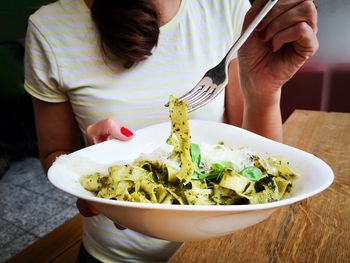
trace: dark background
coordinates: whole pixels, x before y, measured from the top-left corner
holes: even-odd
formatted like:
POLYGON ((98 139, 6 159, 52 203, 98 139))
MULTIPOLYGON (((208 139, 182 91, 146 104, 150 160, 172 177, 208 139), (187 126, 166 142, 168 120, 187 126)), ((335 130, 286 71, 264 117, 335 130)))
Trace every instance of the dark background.
POLYGON ((1 2, 0 17, 0 77, 1 81, 0 92, 0 178, 9 167, 10 163, 15 160, 18 160, 26 156, 38 156, 33 114, 30 96, 24 92, 23 84, 24 82, 24 66, 23 62, 24 50, 24 41, 28 17, 42 5, 51 2, 48 0, 13 0, 11 1, 5 1, 1 2))

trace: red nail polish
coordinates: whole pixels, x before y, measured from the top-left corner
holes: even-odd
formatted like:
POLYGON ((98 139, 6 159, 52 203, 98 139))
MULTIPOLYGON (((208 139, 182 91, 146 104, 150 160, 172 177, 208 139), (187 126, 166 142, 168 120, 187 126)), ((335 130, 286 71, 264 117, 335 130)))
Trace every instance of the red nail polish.
POLYGON ((258 29, 258 31, 262 29, 263 28, 263 24, 261 21, 256 28, 257 31, 258 29))
POLYGON ((100 140, 102 141, 100 142, 103 142, 107 140, 109 136, 107 135, 103 135, 105 136, 101 136, 100 140))
POLYGON ((133 134, 131 131, 124 127, 123 126, 120 130, 123 135, 127 137, 131 137, 133 134))
POLYGON ((98 213, 87 208, 87 209, 83 211, 83 216, 87 217, 91 217, 96 216, 100 213, 98 213))

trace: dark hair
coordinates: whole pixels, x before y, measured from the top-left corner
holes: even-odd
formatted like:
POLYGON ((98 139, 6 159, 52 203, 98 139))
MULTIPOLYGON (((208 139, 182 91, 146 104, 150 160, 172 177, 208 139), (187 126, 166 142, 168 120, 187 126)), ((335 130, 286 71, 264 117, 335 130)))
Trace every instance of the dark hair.
POLYGON ((100 35, 101 45, 104 55, 113 61, 122 61, 125 68, 129 68, 136 63, 145 59, 152 54, 151 51, 158 42, 159 31, 158 14, 154 4, 149 0, 94 0, 91 10, 92 18, 96 25, 100 35))

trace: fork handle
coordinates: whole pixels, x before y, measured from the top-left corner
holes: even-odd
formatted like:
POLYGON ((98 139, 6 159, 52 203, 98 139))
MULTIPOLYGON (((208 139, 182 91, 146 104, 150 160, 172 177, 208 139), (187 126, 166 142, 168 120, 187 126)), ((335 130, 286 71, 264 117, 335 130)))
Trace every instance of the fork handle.
POLYGON ((235 42, 231 48, 226 56, 226 63, 230 62, 235 56, 236 53, 239 49, 245 42, 257 26, 267 14, 275 5, 278 1, 279 0, 269 0, 258 14, 246 29, 235 42))

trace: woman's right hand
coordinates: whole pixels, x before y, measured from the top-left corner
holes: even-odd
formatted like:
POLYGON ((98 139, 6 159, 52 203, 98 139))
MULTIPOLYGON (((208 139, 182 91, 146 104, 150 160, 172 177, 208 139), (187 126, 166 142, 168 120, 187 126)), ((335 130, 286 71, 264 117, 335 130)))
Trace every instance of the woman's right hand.
POLYGON ((133 137, 133 133, 129 130, 121 125, 121 123, 115 118, 108 118, 103 120, 89 126, 86 131, 87 143, 88 146, 99 143, 105 141, 110 137, 112 137, 119 140, 125 141, 129 140, 133 137))
MULTIPOLYGON (((103 120, 89 126, 86 131, 87 144, 88 146, 96 144, 105 141, 110 137, 120 140, 125 141, 132 139, 133 133, 129 130, 121 125, 121 123, 115 118, 108 118, 103 120)), ((77 199, 76 205, 79 211, 83 216, 88 217, 95 216, 100 213, 90 205, 87 201, 81 199, 77 199)), ((125 229, 115 223, 115 226, 119 229, 125 229)))

